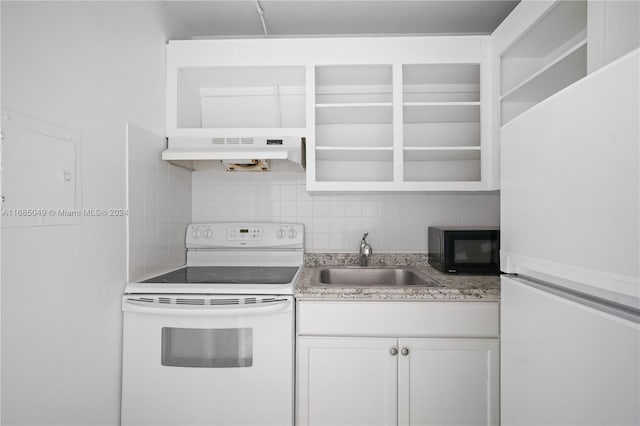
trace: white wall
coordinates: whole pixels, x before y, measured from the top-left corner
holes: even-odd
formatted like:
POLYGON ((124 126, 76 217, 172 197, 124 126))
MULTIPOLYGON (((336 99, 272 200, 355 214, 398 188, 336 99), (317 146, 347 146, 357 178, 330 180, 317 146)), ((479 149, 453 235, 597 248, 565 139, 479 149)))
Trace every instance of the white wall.
POLYGON ((364 194, 342 195, 311 195, 305 191, 304 174, 276 173, 231 173, 207 171, 193 172, 193 204, 192 213, 194 222, 221 221, 275 221, 303 223, 305 227, 305 251, 310 252, 356 252, 363 232, 370 232, 368 240, 376 252, 426 252, 426 228, 430 225, 476 225, 499 226, 499 197, 498 193, 484 194, 364 194))
MULTIPOLYGON (((126 280, 126 221, 124 217, 82 217, 82 225, 32 228, 5 228, 2 235, 2 424, 97 425, 119 423, 121 359, 121 322, 120 299, 126 280)), ((82 199, 84 208, 124 208, 126 204, 126 121, 162 134, 164 126, 164 62, 165 40, 175 37, 160 4, 155 2, 8 2, 2 1, 2 103, 4 107, 80 132, 82 140, 82 199)), ((20 185, 5 178, 2 185, 20 185)))

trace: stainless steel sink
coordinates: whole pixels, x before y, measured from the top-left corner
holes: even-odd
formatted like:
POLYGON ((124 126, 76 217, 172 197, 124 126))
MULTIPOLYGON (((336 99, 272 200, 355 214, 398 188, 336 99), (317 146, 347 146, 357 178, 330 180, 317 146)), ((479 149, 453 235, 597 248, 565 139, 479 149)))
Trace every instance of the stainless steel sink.
POLYGON ((439 287, 440 285, 436 282, 427 278, 419 276, 412 268, 408 267, 382 268, 360 267, 326 267, 317 269, 311 281, 311 285, 320 286, 354 287, 399 287, 412 286, 439 287))

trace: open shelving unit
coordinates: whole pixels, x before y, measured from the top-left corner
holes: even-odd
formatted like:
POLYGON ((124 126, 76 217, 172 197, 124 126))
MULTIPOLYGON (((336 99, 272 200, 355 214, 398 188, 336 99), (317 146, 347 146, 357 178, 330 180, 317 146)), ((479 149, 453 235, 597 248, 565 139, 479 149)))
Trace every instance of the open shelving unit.
POLYGON ((315 118, 316 135, 315 139, 316 178, 317 182, 393 182, 393 112, 392 69, 391 65, 328 65, 316 66, 315 73, 315 118))
POLYGON ((477 182, 481 181, 480 64, 415 64, 403 66, 403 178, 405 182, 477 182))
POLYGON ((166 132, 170 148, 194 147, 206 150, 211 145, 231 145, 246 148, 272 138, 292 141, 303 140, 300 150, 306 159, 307 190, 313 192, 351 192, 490 191, 498 189, 497 170, 497 148, 493 142, 493 129, 489 124, 494 109, 488 96, 493 68, 490 36, 353 37, 310 39, 182 40, 169 42, 167 53, 167 109, 166 132))
POLYGON ((501 86, 500 94, 501 124, 505 124, 545 99, 585 76, 587 72, 587 0, 563 0, 558 2, 512 45, 500 56, 501 86))

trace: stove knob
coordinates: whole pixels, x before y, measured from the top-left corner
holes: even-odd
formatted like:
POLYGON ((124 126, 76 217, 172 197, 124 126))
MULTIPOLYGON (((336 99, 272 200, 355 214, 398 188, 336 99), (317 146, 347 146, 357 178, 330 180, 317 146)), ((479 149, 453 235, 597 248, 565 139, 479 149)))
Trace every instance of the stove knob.
POLYGON ((212 238, 213 234, 211 228, 206 228, 203 233, 204 238, 208 239, 212 238))
POLYGON ((192 232, 192 236, 194 239, 198 239, 200 237, 199 232, 200 231, 196 228, 194 228, 192 232))
POLYGON ((281 228, 277 233, 277 238, 281 239, 285 238, 286 234, 286 230, 283 228, 281 228))
POLYGON ((194 237, 197 239, 201 238, 203 236, 203 232, 201 228, 197 228, 195 232, 194 233, 194 237))
POLYGON ((295 230, 291 229, 287 234, 288 238, 293 239, 297 236, 297 232, 295 230))

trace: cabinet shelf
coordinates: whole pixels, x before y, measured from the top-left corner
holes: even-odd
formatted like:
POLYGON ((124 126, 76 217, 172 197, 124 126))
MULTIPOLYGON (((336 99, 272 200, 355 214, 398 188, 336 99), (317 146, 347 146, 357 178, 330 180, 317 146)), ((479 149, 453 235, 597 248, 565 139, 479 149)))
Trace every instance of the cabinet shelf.
POLYGON ((429 101, 427 102, 405 102, 402 104, 406 107, 423 106, 480 106, 480 101, 441 101, 435 102, 429 101))
POLYGON ((392 103, 392 71, 390 65, 334 65, 330 66, 316 66, 316 104, 322 104, 381 103, 392 103))
POLYGON ((464 103, 446 103, 444 104, 420 103, 404 106, 404 123, 420 123, 449 122, 480 122, 480 104, 475 102, 470 104, 464 103))
POLYGON ((434 84, 405 85, 403 91, 403 98, 405 102, 479 102, 479 84, 444 84, 440 85, 434 84))
POLYGON ((330 158, 326 159, 316 159, 316 182, 393 182, 393 169, 392 152, 385 153, 385 158, 380 160, 372 160, 352 159, 347 156, 340 156, 339 159, 330 158))
POLYGON ((336 104, 359 103, 378 103, 382 102, 391 103, 392 97, 392 89, 391 85, 335 85, 333 86, 324 86, 316 87, 316 100, 317 104, 336 104))
POLYGON ((316 124, 316 147, 339 147, 344 146, 365 147, 391 147, 393 144, 393 127, 391 123, 336 123, 332 124, 316 124))
POLYGON ((460 147, 419 147, 407 148, 403 149, 404 167, 404 180, 410 182, 428 181, 437 182, 479 182, 481 178, 481 147, 460 147))
MULTIPOLYGON (((404 161, 435 161, 444 158, 442 154, 447 147, 457 151, 460 147, 470 147, 473 151, 480 148, 480 64, 454 64, 416 64, 403 66, 403 133, 404 161)), ((405 180, 420 180, 419 175, 423 175, 425 180, 449 180, 445 167, 438 166, 440 176, 433 172, 432 162, 420 165, 404 163, 405 180), (418 168, 429 165, 428 170, 421 172, 418 168)))
POLYGON ((413 103, 466 102, 480 102, 479 64, 413 64, 403 66, 403 96, 406 106, 407 102, 413 103))
POLYGON ((460 146, 479 147, 481 142, 481 129, 480 122, 446 122, 442 123, 405 123, 403 127, 403 144, 405 148, 422 147, 445 147, 450 146, 455 147, 460 146))
POLYGON ((502 126, 516 117, 550 96, 575 82, 587 74, 587 47, 585 42, 553 64, 536 75, 517 88, 501 98, 501 108, 502 126))
POLYGON ((413 148, 404 148, 404 161, 449 161, 472 160, 479 160, 480 158, 481 151, 480 147, 413 147, 413 148))
POLYGON ((344 103, 317 103, 315 108, 350 108, 371 107, 392 107, 392 102, 346 102, 344 103))
MULTIPOLYGON (((574 45, 568 50, 540 69, 526 78, 521 82, 501 96, 500 100, 507 99, 513 95, 518 93, 521 89, 525 88, 547 73, 560 73, 564 64, 564 67, 580 65, 586 58, 586 46, 587 40, 584 38, 574 45), (572 57, 576 63, 571 62, 566 59, 572 57)), ((585 64, 585 76, 586 74, 586 61, 585 64)))
POLYGON ((392 161, 393 157, 393 147, 369 147, 365 148, 359 147, 316 147, 316 159, 319 160, 342 161, 392 161))
POLYGON ((504 125, 533 106, 585 76, 587 72, 587 0, 560 0, 541 13, 540 17, 510 46, 500 56, 500 124, 504 125))
POLYGON ((331 104, 325 107, 321 106, 316 108, 316 124, 361 123, 392 123, 393 116, 392 103, 359 103, 357 104, 331 104))

